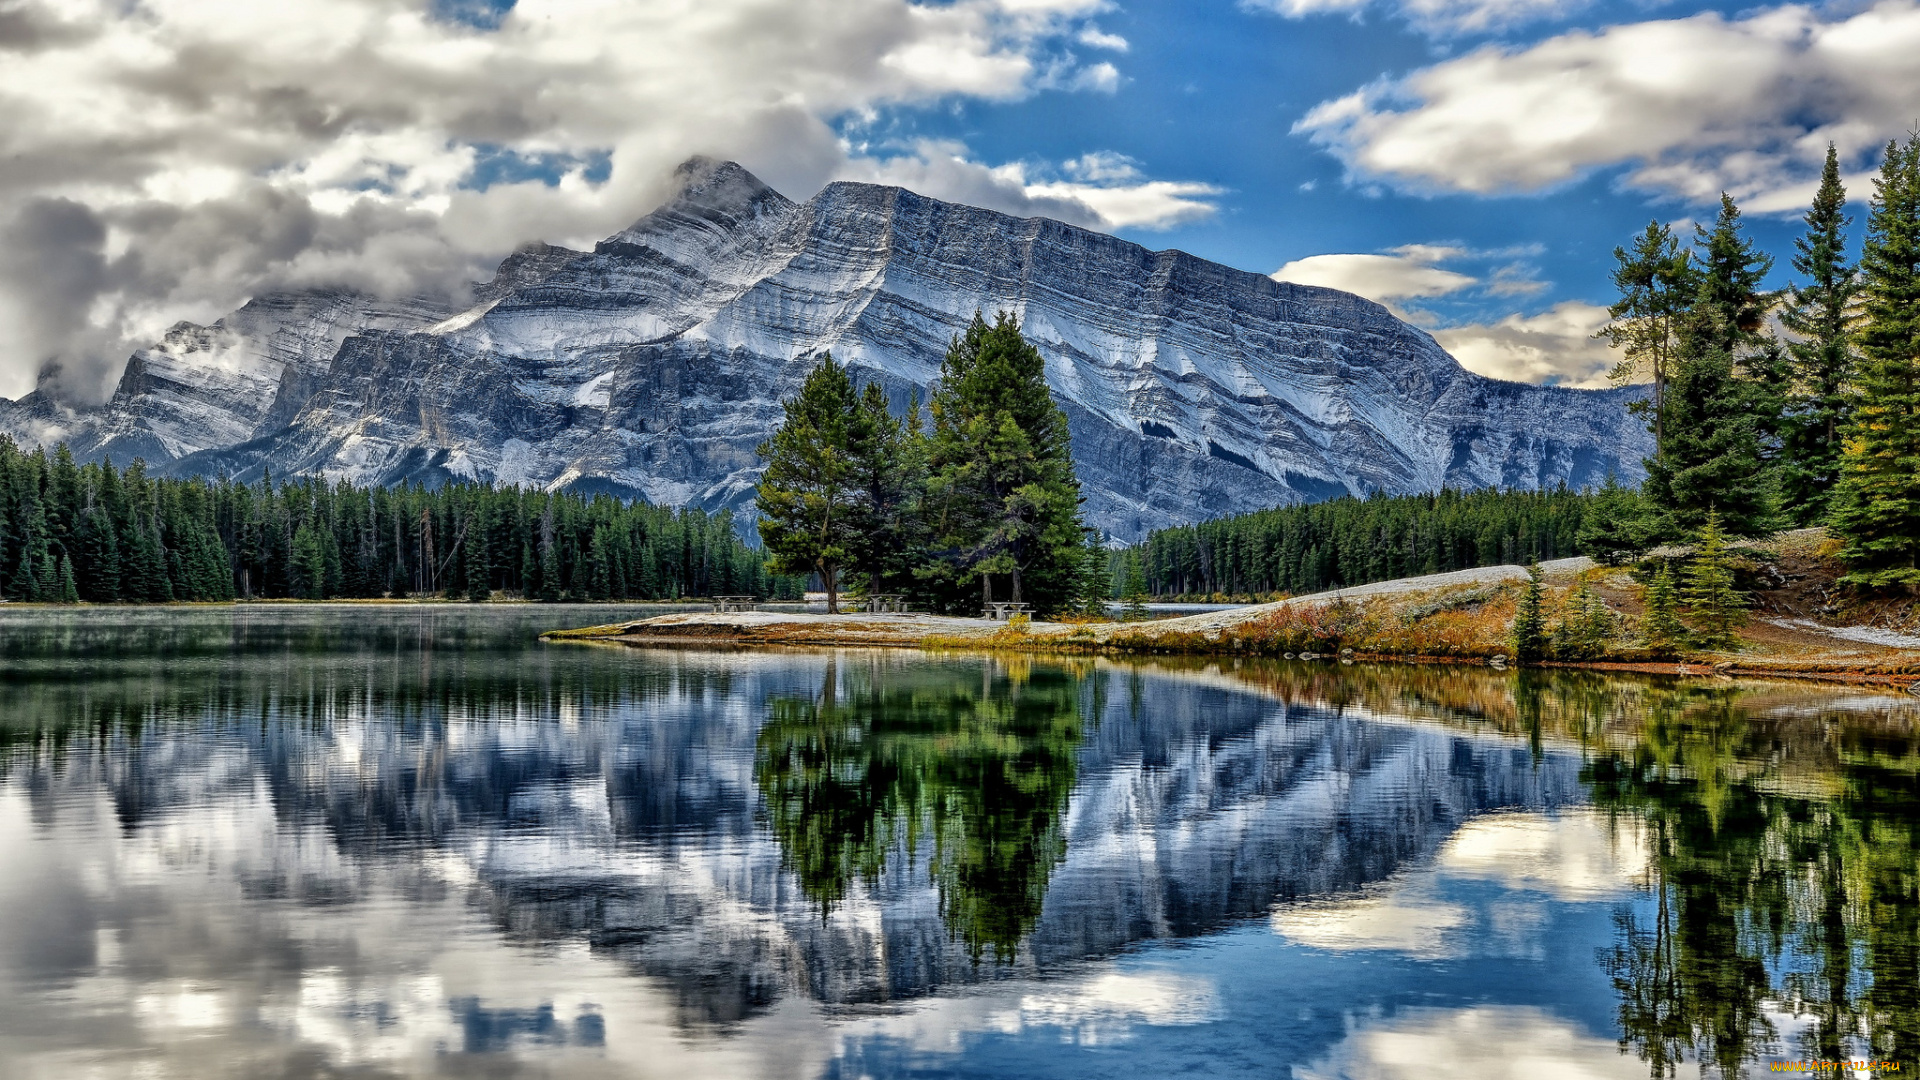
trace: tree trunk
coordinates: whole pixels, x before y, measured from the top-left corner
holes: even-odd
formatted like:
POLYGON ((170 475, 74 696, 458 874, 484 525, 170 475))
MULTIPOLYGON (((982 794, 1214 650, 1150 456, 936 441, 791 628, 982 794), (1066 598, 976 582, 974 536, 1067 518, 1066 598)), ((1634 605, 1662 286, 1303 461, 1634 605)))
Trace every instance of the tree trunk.
POLYGON ((1010 602, 1017 604, 1021 602, 1021 597, 1020 576, 1018 564, 1016 563, 1012 570, 1011 581, 1011 593, 1010 602))
POLYGON ((827 595, 828 614, 839 614, 838 601, 837 575, 834 568, 824 564, 819 564, 819 569, 827 595))

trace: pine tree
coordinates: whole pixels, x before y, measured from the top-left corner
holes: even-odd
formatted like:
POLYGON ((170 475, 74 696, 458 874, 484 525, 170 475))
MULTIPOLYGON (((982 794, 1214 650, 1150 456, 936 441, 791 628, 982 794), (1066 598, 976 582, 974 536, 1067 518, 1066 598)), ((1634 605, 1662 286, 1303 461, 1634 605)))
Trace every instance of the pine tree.
POLYGON ((167 604, 175 599, 167 564, 167 552, 161 537, 155 483, 146 476, 144 460, 135 459, 122 480, 125 497, 123 529, 123 599, 167 604))
POLYGON ((80 599, 78 588, 70 558, 63 553, 59 559, 58 576, 58 601, 65 604, 77 604, 80 599))
POLYGON ((1686 628, 1677 615, 1677 601, 1672 573, 1667 563, 1663 560, 1654 577, 1645 589, 1643 598, 1644 612, 1641 624, 1641 633, 1647 647, 1661 654, 1673 654, 1684 644, 1687 636, 1686 628))
POLYGON ((1143 621, 1150 615, 1146 606, 1148 590, 1142 562, 1136 549, 1128 549, 1124 555, 1123 601, 1122 618, 1126 621, 1143 621))
MULTIPOLYGON (((547 501, 538 520, 538 545, 540 553, 539 576, 539 598, 544 601, 558 601, 564 585, 560 567, 560 555, 556 531, 556 515, 553 501, 547 501)), ((650 588, 647 595, 658 595, 650 588)))
POLYGON ((1620 484, 1610 472, 1603 486, 1597 491, 1576 535, 1579 550, 1605 564, 1618 566, 1637 559, 1649 546, 1654 525, 1644 502, 1637 492, 1620 484))
POLYGON ((1685 570, 1682 600, 1688 605, 1690 624, 1698 641, 1706 647, 1726 647, 1736 642, 1732 630, 1745 623, 1747 598, 1736 588, 1731 560, 1725 545, 1726 538, 1717 513, 1709 513, 1698 534, 1695 553, 1685 570))
POLYGON ((301 524, 294 534, 291 553, 299 594, 307 599, 318 600, 325 598, 326 572, 325 555, 319 533, 310 519, 301 524))
POLYGON ((463 545, 466 563, 466 598, 471 602, 485 602, 491 597, 490 581, 491 575, 489 540, 486 515, 480 505, 476 505, 469 522, 463 545))
POLYGON ((1091 617, 1105 617, 1108 613, 1108 603, 1114 591, 1111 557, 1112 553, 1096 530, 1088 529, 1086 536, 1074 608, 1081 615, 1091 617))
POLYGON ((1840 480, 1836 490, 1832 526, 1842 541, 1840 556, 1850 569, 1842 580, 1858 586, 1920 588, 1920 133, 1904 144, 1889 143, 1871 207, 1861 262, 1861 321, 1856 333, 1858 397, 1848 429, 1840 480))
POLYGON ((1682 249, 1668 226, 1653 220, 1631 248, 1615 248, 1617 265, 1612 278, 1621 298, 1609 308, 1610 322, 1600 333, 1613 347, 1623 349, 1623 358, 1609 375, 1616 382, 1652 381, 1653 397, 1630 407, 1637 412, 1651 413, 1649 426, 1656 439, 1656 454, 1666 439, 1665 409, 1667 386, 1677 342, 1680 317, 1693 301, 1698 286, 1689 253, 1682 249))
POLYGON ((1545 621, 1542 573, 1538 563, 1528 565, 1529 580, 1519 599, 1511 635, 1516 659, 1523 662, 1539 660, 1544 655, 1549 644, 1545 621))
POLYGON ((1078 515, 1079 487, 1073 468, 1066 416, 1053 401, 1045 379, 1045 359, 1022 337, 1018 322, 1003 312, 990 327, 979 314, 950 348, 932 403, 928 521, 932 544, 950 555, 922 575, 946 607, 963 608, 965 588, 976 585, 983 599, 993 600, 995 578, 1006 581, 1010 600, 1030 603, 1043 614, 1072 603, 1084 529, 1078 515))
POLYGON ((1750 374, 1752 353, 1763 346, 1761 330, 1774 297, 1759 288, 1772 263, 1741 230, 1739 209, 1725 194, 1714 228, 1697 227, 1701 266, 1694 301, 1683 316, 1664 405, 1666 432, 1654 457, 1646 460, 1649 475, 1643 490, 1667 536, 1680 535, 1698 528, 1709 510, 1717 510, 1728 528, 1740 535, 1761 535, 1773 526, 1772 478, 1763 466, 1761 435, 1773 423, 1771 397, 1750 374))
POLYGON ((1813 525, 1825 518, 1832 492, 1839 479, 1844 437, 1851 413, 1849 394, 1854 364, 1852 335, 1859 284, 1856 270, 1847 263, 1845 230, 1852 219, 1844 213, 1845 197, 1835 148, 1830 142, 1819 189, 1805 218, 1806 232, 1795 241, 1794 269, 1806 282, 1792 287, 1780 321, 1795 337, 1788 347, 1792 360, 1792 388, 1787 401, 1783 440, 1782 496, 1784 513, 1796 525, 1813 525))
POLYGON ((1553 654, 1562 659, 1590 659, 1604 655, 1618 629, 1618 619, 1584 578, 1568 598, 1565 610, 1550 636, 1553 654))
POLYGON ((796 397, 784 402, 785 422, 757 451, 768 463, 756 499, 761 538, 781 573, 818 574, 827 592, 829 611, 838 612, 839 572, 853 556, 857 543, 852 510, 857 495, 847 454, 847 423, 854 406, 854 391, 845 369, 837 365, 829 353, 823 353, 796 397))
POLYGON ((878 384, 869 382, 847 421, 847 459, 856 496, 850 508, 851 562, 870 592, 883 592, 908 583, 912 565, 922 546, 918 525, 919 502, 924 490, 925 468, 917 399, 910 407, 905 421, 891 415, 885 393, 878 384))

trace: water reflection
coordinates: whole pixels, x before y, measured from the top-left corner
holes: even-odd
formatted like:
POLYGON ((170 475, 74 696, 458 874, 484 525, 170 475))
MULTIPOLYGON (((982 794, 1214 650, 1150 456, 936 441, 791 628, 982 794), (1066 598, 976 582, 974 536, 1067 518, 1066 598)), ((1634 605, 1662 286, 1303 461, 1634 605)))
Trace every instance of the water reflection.
POLYGON ((1045 1076, 1111 1071, 1097 1050, 1124 1041, 1136 1067, 1324 1076, 1677 1075, 1698 1062, 1731 1076, 1773 1055, 1912 1057, 1916 1016, 1913 711, 1894 699, 1772 684, 1698 685, 1569 674, 1289 665, 1051 663, 879 653, 655 653, 531 643, 551 612, 293 614, 0 616, 0 906, 0 1059, 27 1063, 22 1075, 287 1073, 845 1075, 972 1071, 1045 1076), (1528 1042, 1532 1058, 1473 1055, 1459 1031, 1528 1042))
POLYGON ((1657 1076, 1670 1075, 1693 1053, 1728 1076, 1763 1056, 1787 1053, 1831 1061, 1868 1057, 1913 1063, 1920 1053, 1920 863, 1916 862, 1920 764, 1909 724, 1855 724, 1833 732, 1818 715, 1757 715, 1737 690, 1674 689, 1647 695, 1641 736, 1632 748, 1597 759, 1590 771, 1596 805, 1643 819, 1652 842, 1655 902, 1651 910, 1622 912, 1617 940, 1604 961, 1620 996, 1621 1035, 1657 1076))
POLYGON ((873 669, 855 669, 841 688, 836 664, 829 665, 820 694, 811 699, 775 698, 757 738, 755 776, 786 866, 807 896, 829 911, 857 884, 877 889, 890 854, 911 859, 925 848, 942 918, 976 963, 987 946, 998 961, 1009 961, 1039 920, 1050 877, 1067 852, 1063 820, 1077 773, 1083 673, 1060 668, 1012 672, 983 669, 979 686, 937 671, 890 672, 881 679, 873 669))

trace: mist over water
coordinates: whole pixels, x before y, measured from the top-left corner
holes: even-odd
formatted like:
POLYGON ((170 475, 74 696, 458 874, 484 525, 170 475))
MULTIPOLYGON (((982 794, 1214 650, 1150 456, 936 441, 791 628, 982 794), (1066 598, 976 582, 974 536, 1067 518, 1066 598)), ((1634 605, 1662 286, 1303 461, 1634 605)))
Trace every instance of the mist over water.
POLYGON ((1920 1043, 1920 903, 1914 849, 1919 767, 1910 700, 1824 687, 1319 664, 1113 663, 865 651, 653 651, 537 642, 538 630, 626 614, 595 608, 308 607, 0 613, 0 1055, 9 1076, 1078 1076, 1176 1073, 1316 1077, 1740 1075, 1780 1058, 1913 1056, 1920 1043))

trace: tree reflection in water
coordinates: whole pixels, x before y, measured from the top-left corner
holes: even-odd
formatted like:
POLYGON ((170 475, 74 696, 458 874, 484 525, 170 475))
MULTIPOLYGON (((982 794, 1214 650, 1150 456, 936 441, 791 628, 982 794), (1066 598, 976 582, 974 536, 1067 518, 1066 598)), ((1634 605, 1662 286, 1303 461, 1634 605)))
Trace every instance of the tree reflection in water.
POLYGON ((1739 689, 1680 685, 1648 689, 1639 702, 1641 724, 1632 745, 1597 754, 1587 772, 1597 806, 1644 820, 1653 855, 1651 912, 1618 912, 1616 943, 1600 957, 1618 993, 1622 1046, 1637 1052, 1655 1077, 1675 1075, 1688 1050, 1722 1076, 1741 1076, 1750 1062, 1779 1057, 1899 1061, 1906 1072, 1920 1063, 1920 866, 1916 858, 1920 765, 1908 720, 1878 730, 1801 715, 1755 717, 1739 689), (1784 1038, 1779 1020, 1795 1016, 1797 1033, 1784 1038))
POLYGON ((1039 920, 1049 878, 1067 852, 1063 820, 1076 776, 1076 752, 1082 738, 1083 678, 1070 668, 1032 667, 1017 659, 1008 667, 988 666, 977 688, 912 669, 861 669, 844 677, 831 665, 817 699, 776 698, 758 738, 755 775, 787 867, 823 913, 845 899, 856 882, 876 886, 890 858, 908 858, 929 844, 931 872, 949 933, 965 943, 976 963, 990 946, 996 961, 1008 961, 1039 920))

